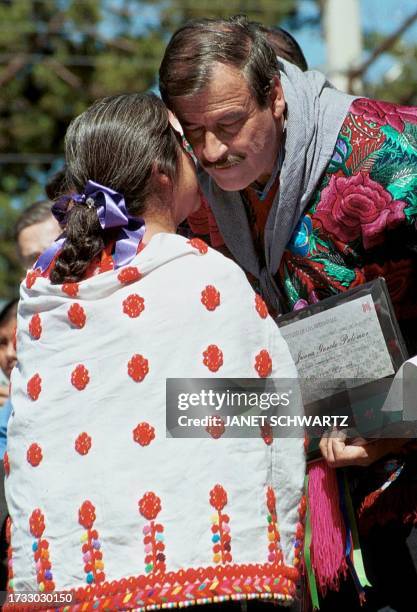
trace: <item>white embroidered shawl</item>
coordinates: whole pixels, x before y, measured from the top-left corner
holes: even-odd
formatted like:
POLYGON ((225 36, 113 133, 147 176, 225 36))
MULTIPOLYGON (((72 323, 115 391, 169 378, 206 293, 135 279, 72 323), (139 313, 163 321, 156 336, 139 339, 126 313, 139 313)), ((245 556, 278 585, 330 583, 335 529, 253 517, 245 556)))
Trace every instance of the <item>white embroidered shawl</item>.
POLYGON ((296 371, 285 342, 238 266, 198 240, 189 241, 177 235, 157 234, 127 268, 105 272, 77 284, 55 285, 31 271, 22 286, 18 317, 18 364, 12 376, 12 401, 14 409, 9 423, 6 490, 12 523, 11 589, 43 592, 73 590, 76 602, 101 601, 98 609, 143 608, 181 602, 196 603, 251 597, 273 597, 290 603, 294 593, 303 532, 300 522, 306 510, 300 505, 304 474, 303 440, 279 439, 267 444, 262 437, 249 439, 168 439, 165 424, 165 380, 171 377, 257 377, 256 356, 267 350, 272 361, 271 377, 296 378, 296 371))

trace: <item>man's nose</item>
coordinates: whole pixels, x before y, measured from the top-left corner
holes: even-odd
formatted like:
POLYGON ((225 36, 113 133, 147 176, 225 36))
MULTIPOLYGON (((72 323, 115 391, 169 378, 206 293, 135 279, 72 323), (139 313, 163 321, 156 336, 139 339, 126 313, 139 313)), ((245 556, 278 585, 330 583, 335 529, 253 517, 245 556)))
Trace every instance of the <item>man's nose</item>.
POLYGON ((206 131, 205 135, 203 153, 204 158, 210 163, 214 163, 223 157, 224 157, 228 150, 227 145, 222 142, 213 132, 206 131))

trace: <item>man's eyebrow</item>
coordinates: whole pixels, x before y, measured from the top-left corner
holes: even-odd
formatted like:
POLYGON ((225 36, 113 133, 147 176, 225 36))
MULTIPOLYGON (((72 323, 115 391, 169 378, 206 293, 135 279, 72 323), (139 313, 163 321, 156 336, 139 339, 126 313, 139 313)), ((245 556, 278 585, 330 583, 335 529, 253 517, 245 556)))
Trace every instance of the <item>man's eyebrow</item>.
POLYGON ((217 120, 217 122, 219 122, 242 118, 245 114, 243 109, 239 110, 227 112, 220 116, 217 120))

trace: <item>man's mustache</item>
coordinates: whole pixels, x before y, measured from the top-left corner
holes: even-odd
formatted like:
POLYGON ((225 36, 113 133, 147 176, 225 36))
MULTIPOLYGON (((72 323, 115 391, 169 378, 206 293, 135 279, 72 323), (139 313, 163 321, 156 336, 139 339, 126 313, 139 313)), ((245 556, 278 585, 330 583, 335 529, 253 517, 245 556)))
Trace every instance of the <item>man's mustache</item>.
POLYGON ((208 169, 213 168, 226 168, 231 166, 236 165, 243 161, 247 157, 243 155, 230 155, 226 157, 218 160, 214 162, 210 162, 204 159, 201 160, 201 164, 203 167, 208 169))

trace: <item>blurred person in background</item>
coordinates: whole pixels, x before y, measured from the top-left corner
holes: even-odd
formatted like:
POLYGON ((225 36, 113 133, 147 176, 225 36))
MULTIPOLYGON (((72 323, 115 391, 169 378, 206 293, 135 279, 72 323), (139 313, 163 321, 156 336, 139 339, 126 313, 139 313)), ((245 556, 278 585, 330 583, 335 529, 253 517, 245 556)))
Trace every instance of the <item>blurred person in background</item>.
MULTIPOLYGON (((18 300, 14 299, 6 304, 0 313, 0 368, 6 379, 9 382, 12 369, 16 363, 15 338, 17 311, 17 304, 18 300)), ((9 384, 0 386, 0 421, 2 421, 3 413, 8 410, 7 406, 7 402, 9 395, 9 384)), ((0 456, 3 458, 4 450, 0 434, 0 456)))
POLYGON ((34 203, 24 210, 15 225, 15 236, 19 258, 22 265, 25 270, 31 268, 38 258, 41 253, 45 251, 61 232, 61 228, 51 212, 52 201, 47 200, 43 200, 34 203))
MULTIPOLYGON (((32 204, 22 212, 16 223, 15 232, 16 246, 20 262, 25 270, 31 267, 36 261, 41 253, 48 248, 61 232, 60 226, 51 212, 52 201, 44 200, 32 204)), ((0 410, 0 477, 1 481, 0 490, 0 559, 4 562, 0 563, 0 590, 5 590, 7 575, 5 566, 7 554, 7 545, 5 539, 5 520, 8 514, 6 502, 4 496, 4 488, 2 474, 4 470, 3 460, 7 445, 7 431, 8 423, 12 410, 12 405, 9 397, 9 386, 0 385, 0 405, 5 404, 0 410)), ((0 315, 0 366, 8 380, 16 361, 15 337, 17 305, 17 298, 5 306, 0 315)))
MULTIPOLYGON (((4 473, 3 458, 6 450, 7 432, 7 425, 12 408, 9 396, 9 384, 0 386, 0 495, 0 591, 5 590, 7 575, 7 544, 5 540, 5 520, 8 514, 7 506, 4 494, 4 473)), ((16 332, 17 314, 17 306, 18 300, 14 299, 6 304, 0 312, 0 369, 8 382, 13 368, 16 363, 15 334, 16 332)))
MULTIPOLYGON (((42 252, 50 246, 62 231, 51 211, 52 202, 45 200, 34 203, 22 212, 15 225, 15 236, 18 254, 22 267, 26 270, 34 264, 42 252)), ((14 335, 16 327, 17 298, 5 306, 0 316, 0 366, 8 380, 16 361, 16 354, 14 342, 14 335)), ((11 410, 10 402, 6 403, 9 393, 8 385, 0 385, 0 406, 6 404, 0 414, 0 448, 2 458, 6 449, 7 437, 7 424, 11 410)))

